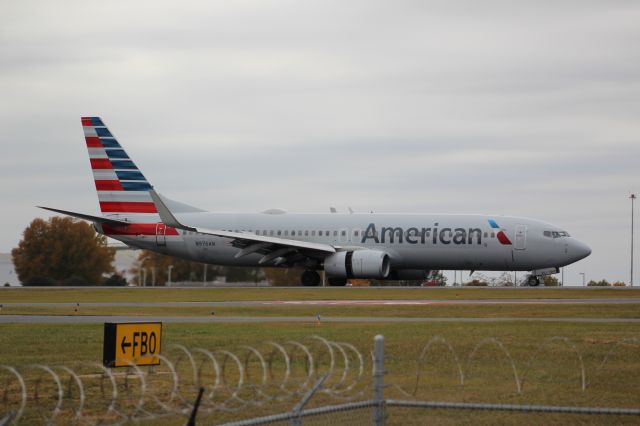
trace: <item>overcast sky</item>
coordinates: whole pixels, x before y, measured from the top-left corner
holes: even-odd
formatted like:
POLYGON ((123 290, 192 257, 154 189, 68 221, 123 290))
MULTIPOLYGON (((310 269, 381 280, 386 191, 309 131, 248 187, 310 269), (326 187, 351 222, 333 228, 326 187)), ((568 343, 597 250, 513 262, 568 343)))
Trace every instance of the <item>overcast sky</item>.
POLYGON ((0 130, 0 194, 3 201, 0 252, 10 252, 33 217, 49 215, 33 206, 43 205, 91 213, 98 207, 79 116, 100 115, 153 185, 166 196, 211 210, 254 212, 277 206, 292 211, 328 211, 329 206, 359 211, 429 213, 487 213, 533 217, 559 225, 592 247, 592 256, 564 270, 567 284, 580 284, 583 270, 589 279, 629 280, 630 191, 640 190, 640 3, 633 1, 557 1, 541 2, 487 1, 219 1, 6 1, 0 8, 0 130))

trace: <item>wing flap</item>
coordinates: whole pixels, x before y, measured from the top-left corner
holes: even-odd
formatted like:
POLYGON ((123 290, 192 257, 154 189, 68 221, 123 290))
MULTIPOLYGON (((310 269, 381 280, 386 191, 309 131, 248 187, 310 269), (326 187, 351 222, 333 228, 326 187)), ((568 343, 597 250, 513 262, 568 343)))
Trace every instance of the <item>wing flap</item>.
POLYGON ((325 244, 302 241, 273 237, 257 235, 247 232, 234 232, 218 230, 212 230, 204 228, 192 228, 197 232, 210 235, 229 238, 238 241, 238 244, 232 243, 235 247, 244 247, 252 245, 256 243, 270 243, 271 245, 295 247, 301 249, 328 253, 329 254, 335 253, 336 249, 332 246, 325 244))

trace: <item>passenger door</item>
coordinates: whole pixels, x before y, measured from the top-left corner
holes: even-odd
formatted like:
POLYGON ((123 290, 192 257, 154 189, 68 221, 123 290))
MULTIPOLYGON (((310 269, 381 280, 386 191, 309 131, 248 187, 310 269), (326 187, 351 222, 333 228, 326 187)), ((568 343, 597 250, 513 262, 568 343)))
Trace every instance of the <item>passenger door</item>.
POLYGON ((515 240, 514 249, 517 250, 525 250, 526 248, 526 243, 527 225, 523 225, 519 224, 515 226, 515 240))

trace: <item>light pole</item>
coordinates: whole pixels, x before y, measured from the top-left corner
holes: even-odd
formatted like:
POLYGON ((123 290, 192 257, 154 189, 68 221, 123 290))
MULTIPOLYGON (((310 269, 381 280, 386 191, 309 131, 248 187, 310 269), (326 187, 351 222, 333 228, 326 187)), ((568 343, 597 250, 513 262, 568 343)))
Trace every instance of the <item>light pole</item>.
POLYGON ((578 274, 581 275, 582 275, 583 287, 585 286, 585 274, 586 273, 582 272, 578 274))
POLYGON ((206 286, 207 280, 207 266, 208 266, 205 262, 203 265, 203 286, 206 286))
POLYGON ((632 193, 629 198, 631 199, 631 248, 630 271, 630 286, 633 286, 633 277, 634 255, 634 202, 636 198, 636 194, 632 193))
POLYGON ((138 276, 140 280, 139 285, 143 287, 146 286, 146 282, 147 274, 146 268, 144 268, 144 265, 148 258, 144 258, 140 263, 140 268, 139 272, 142 274, 138 276))
POLYGON ((171 287, 171 276, 172 270, 174 266, 173 265, 169 265, 168 268, 168 284, 167 286, 171 287))

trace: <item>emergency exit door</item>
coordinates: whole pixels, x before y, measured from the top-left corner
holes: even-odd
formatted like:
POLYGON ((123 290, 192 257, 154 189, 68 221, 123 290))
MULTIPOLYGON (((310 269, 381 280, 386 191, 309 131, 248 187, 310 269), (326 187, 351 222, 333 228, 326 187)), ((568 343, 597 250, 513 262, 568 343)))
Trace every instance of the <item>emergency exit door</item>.
POLYGON ((157 223, 156 226, 156 242, 158 246, 166 246, 166 225, 163 223, 157 223))
POLYGON ((515 232, 515 242, 514 249, 519 250, 525 250, 526 248, 526 242, 527 226, 525 225, 516 225, 515 232))

